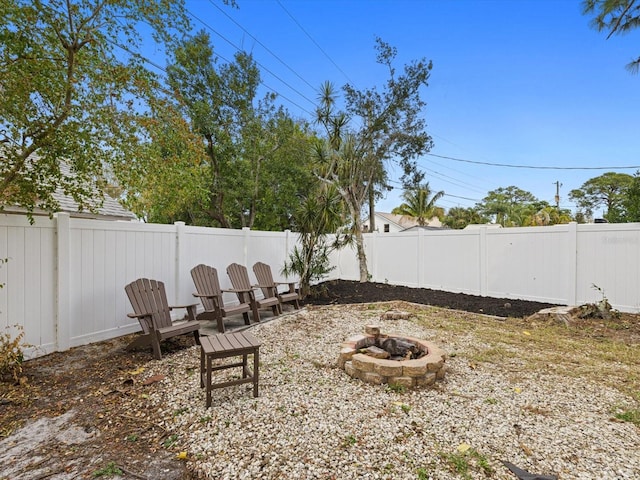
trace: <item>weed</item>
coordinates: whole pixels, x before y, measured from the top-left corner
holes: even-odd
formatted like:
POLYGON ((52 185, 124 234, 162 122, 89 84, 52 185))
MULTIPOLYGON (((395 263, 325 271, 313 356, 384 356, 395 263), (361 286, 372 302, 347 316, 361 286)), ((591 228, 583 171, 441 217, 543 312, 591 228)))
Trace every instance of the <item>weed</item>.
POLYGON ((416 472, 418 480, 427 480, 430 478, 431 478, 429 473, 425 468, 421 467, 416 470, 416 472))
POLYGON ((167 439, 166 438, 162 444, 164 448, 169 448, 173 446, 177 443, 179 437, 175 434, 171 434, 167 439))
POLYGON ((580 306, 581 310, 579 314, 579 318, 593 318, 608 319, 619 316, 619 312, 613 309, 606 296, 602 288, 592 283, 592 288, 600 292, 602 299, 598 302, 585 304, 580 306))
POLYGON ((640 409, 635 409, 631 410, 627 410, 622 412, 615 413, 614 416, 616 419, 632 423, 637 426, 640 426, 640 409))
POLYGON ((357 438, 353 435, 348 435, 343 439, 342 446, 345 448, 351 447, 357 443, 357 438))
POLYGON ((203 424, 209 423, 212 419, 213 418, 209 415, 205 415, 207 416, 200 417, 199 422, 203 424))
POLYGON ((93 477, 111 476, 122 475, 123 473, 121 469, 117 466, 115 462, 109 462, 106 466, 100 469, 93 472, 93 477))
POLYGON ((0 334, 0 380, 6 379, 18 383, 22 372, 22 365, 24 361, 24 355, 23 348, 31 346, 22 342, 24 335, 24 328, 20 325, 14 325, 11 327, 5 327, 5 331, 0 334), (16 336, 12 336, 10 329, 14 329, 18 332, 16 336))
POLYGON ((406 392, 406 388, 404 385, 398 384, 392 383, 394 384, 388 384, 387 386, 387 390, 393 392, 397 393, 402 394, 406 392))
POLYGON ((401 407, 402 411, 407 414, 408 414, 412 407, 406 404, 402 404, 401 407))
POLYGON ((494 405, 498 403, 498 400, 492 397, 487 397, 484 402, 491 405, 494 405))
POLYGON ((470 471, 475 471, 480 470, 487 476, 491 476, 494 472, 494 470, 489 463, 488 459, 483 455, 471 447, 470 449, 463 452, 458 452, 451 454, 441 454, 442 458, 449 464, 449 468, 454 472, 459 474, 465 479, 471 479, 472 477, 470 471))
POLYGON ((178 409, 173 412, 173 416, 176 417, 185 413, 188 412, 189 409, 187 407, 183 407, 178 409))
POLYGON ((126 440, 130 442, 136 442, 138 439, 139 438, 137 434, 131 434, 127 436, 126 440))

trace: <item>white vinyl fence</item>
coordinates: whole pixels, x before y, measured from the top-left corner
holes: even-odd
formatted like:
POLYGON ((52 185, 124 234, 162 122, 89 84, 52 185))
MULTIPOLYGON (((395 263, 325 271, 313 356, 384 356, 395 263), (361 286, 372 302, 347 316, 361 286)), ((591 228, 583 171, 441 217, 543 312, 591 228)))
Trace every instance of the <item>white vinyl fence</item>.
MULTIPOLYGON (((194 303, 191 268, 201 262, 217 267, 223 288, 230 287, 225 268, 234 262, 246 265, 252 276, 251 267, 257 260, 270 264, 276 277, 297 241, 294 233, 191 227, 179 222, 173 225, 158 225, 133 222, 114 222, 71 218, 66 214, 59 214, 53 219, 37 217, 33 226, 21 215, 0 215, 0 259, 8 259, 0 268, 0 329, 20 324, 26 333, 24 341, 34 346, 26 354, 36 356, 138 331, 140 326, 125 315, 131 308, 124 292, 124 285, 142 276, 165 281, 170 304, 194 303)), ((474 230, 422 231, 399 233, 375 233, 364 235, 371 281, 504 298, 533 300, 564 305, 580 304, 600 300, 601 294, 592 285, 600 287, 614 307, 620 310, 636 312, 640 309, 640 224, 612 224, 572 225, 500 229, 484 227, 474 230)), ((346 249, 332 254, 333 271, 329 277, 357 281, 359 270, 354 250, 346 249)))

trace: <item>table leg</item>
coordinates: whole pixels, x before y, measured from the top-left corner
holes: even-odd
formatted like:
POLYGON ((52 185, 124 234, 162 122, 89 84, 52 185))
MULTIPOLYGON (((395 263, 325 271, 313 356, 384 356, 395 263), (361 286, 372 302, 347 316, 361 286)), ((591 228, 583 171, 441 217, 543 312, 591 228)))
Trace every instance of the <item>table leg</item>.
POLYGON ((254 361, 253 378, 254 382, 253 395, 254 397, 258 397, 258 388, 259 366, 259 348, 254 349, 253 357, 254 361))
POLYGON ((206 375, 207 379, 206 382, 206 406, 207 408, 211 406, 212 397, 211 393, 212 387, 211 381, 212 373, 211 366, 212 368, 212 357, 207 355, 206 366, 206 375))

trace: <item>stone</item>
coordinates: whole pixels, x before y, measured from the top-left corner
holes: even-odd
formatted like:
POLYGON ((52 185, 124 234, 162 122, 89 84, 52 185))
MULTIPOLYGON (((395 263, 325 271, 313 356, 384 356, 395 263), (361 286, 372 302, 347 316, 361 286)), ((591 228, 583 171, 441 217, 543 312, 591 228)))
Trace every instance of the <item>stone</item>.
MULTIPOLYGON (((376 363, 376 359, 375 359, 364 354, 360 353, 353 355, 352 359, 353 367, 363 372, 370 372, 374 371, 374 367, 376 363)), ((385 360, 379 360, 382 361, 387 361, 385 360)))
POLYGON ((398 385, 406 388, 410 388, 414 386, 416 380, 412 377, 402 376, 395 376, 393 377, 389 377, 388 380, 388 384, 391 385, 398 385))
POLYGON ((428 371, 427 362, 424 358, 422 359, 404 361, 402 365, 403 371, 403 376, 409 376, 413 377, 424 376, 428 371))
POLYGON ((371 325, 366 325, 365 328, 365 333, 368 335, 379 336, 380 334, 380 328, 379 326, 371 325))
POLYGON ((361 380, 365 381, 367 383, 375 385, 379 385, 384 383, 388 380, 386 378, 379 374, 374 372, 366 372, 360 376, 361 380))
POLYGON ((360 371, 354 368, 352 363, 353 362, 349 361, 345 363, 344 368, 345 371, 350 377, 355 378, 359 378, 360 376, 360 371))
POLYGON ((437 374, 432 372, 431 373, 427 373, 426 375, 420 377, 416 377, 416 386, 427 386, 431 385, 435 383, 437 378, 437 374))
POLYGON ((370 356, 374 358, 385 359, 390 357, 390 353, 385 350, 375 346, 370 346, 365 349, 365 353, 370 356))
POLYGON ((378 359, 373 362, 373 371, 383 376, 402 376, 402 363, 397 361, 389 360, 378 359))

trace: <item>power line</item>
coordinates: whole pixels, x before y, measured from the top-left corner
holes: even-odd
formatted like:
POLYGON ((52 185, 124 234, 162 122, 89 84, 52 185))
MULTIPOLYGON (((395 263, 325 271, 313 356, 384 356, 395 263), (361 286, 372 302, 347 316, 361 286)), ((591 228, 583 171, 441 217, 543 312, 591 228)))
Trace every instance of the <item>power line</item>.
MULTIPOLYGON (((269 69, 256 60, 256 64, 266 71, 293 91, 313 105, 316 106, 315 102, 307 97, 301 92, 292 86, 269 69)), ((208 29, 217 35, 238 51, 243 51, 241 49, 223 35, 218 32, 201 19, 189 11, 188 14, 193 18, 201 23, 208 29)), ((278 91, 269 87, 262 82, 261 83, 268 88, 289 101, 307 113, 312 115, 314 114, 297 104, 278 92, 278 91)), ((216 53, 217 56, 224 59, 225 58, 216 53)), ((224 60, 229 63, 229 60, 224 60)))
POLYGON ((622 166, 591 167, 567 167, 545 166, 517 165, 486 162, 475 161, 434 154, 429 152, 427 155, 454 161, 463 162, 472 164, 511 168, 534 169, 557 170, 609 170, 632 169, 636 169, 640 168, 640 165, 622 166))
POLYGON ((284 61, 276 54, 253 35, 232 17, 223 9, 219 5, 215 4, 213 0, 208 0, 211 4, 244 32, 248 35, 261 46, 270 54, 295 75, 308 86, 313 90, 316 91, 316 87, 314 87, 304 78, 284 61))
POLYGON ((279 0, 276 1, 282 9, 293 21, 302 31, 314 44, 325 56, 336 68, 337 70, 341 72, 348 81, 352 84, 354 83, 348 76, 336 63, 324 50, 315 40, 303 27, 297 20, 282 4, 279 0))

